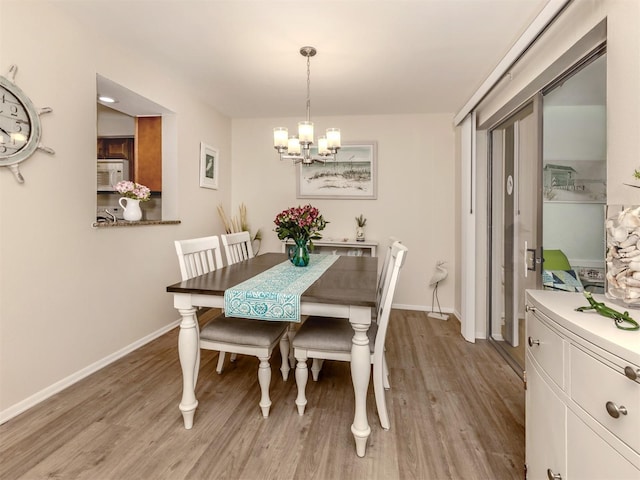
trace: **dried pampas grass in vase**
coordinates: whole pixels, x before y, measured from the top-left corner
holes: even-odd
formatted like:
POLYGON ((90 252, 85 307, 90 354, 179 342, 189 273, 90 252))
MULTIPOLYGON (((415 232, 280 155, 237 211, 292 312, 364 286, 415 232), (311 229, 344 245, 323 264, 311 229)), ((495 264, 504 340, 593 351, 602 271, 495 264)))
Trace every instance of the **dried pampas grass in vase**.
POLYGON ((234 216, 230 219, 226 216, 223 205, 218 205, 217 209, 225 229, 225 233, 229 234, 232 233, 237 233, 243 231, 248 231, 252 240, 252 244, 255 254, 258 255, 262 238, 260 229, 258 229, 255 235, 252 235, 247 220, 247 210, 246 206, 243 202, 239 207, 239 216, 234 216))

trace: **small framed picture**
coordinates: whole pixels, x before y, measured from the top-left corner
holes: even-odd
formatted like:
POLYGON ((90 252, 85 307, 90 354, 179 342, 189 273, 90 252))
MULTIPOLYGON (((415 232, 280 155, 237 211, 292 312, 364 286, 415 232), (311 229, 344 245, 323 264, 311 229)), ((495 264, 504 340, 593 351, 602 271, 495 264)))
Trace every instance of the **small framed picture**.
POLYGON ((219 154, 218 150, 202 142, 200 143, 200 181, 199 183, 200 187, 214 189, 218 189, 218 174, 219 154))

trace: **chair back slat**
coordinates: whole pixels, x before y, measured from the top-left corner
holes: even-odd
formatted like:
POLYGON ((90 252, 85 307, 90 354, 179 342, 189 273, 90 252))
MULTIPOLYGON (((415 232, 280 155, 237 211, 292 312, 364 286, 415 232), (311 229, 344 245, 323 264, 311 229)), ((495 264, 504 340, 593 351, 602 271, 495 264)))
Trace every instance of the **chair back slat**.
POLYGON ((250 235, 248 231, 244 231, 242 232, 221 235, 221 242, 224 247, 227 261, 229 265, 255 257, 252 248, 250 235))
POLYGON ((392 248, 395 243, 401 243, 401 241, 394 237, 390 237, 390 242, 385 255, 381 272, 378 281, 377 289, 376 306, 376 310, 379 309, 384 287, 384 283, 387 274, 389 262, 390 261, 392 248))
POLYGON ((220 249, 220 242, 218 236, 211 236, 192 239, 175 241, 175 247, 179 262, 182 280, 186 280, 215 270, 222 267, 222 257, 220 249))
POLYGON ((391 247, 389 264, 385 276, 382 280, 383 284, 381 300, 377 310, 377 319, 378 329, 375 342, 374 352, 374 356, 384 355, 384 345, 389 322, 390 314, 394 296, 401 268, 404 264, 408 250, 406 247, 398 242, 394 242, 391 247))

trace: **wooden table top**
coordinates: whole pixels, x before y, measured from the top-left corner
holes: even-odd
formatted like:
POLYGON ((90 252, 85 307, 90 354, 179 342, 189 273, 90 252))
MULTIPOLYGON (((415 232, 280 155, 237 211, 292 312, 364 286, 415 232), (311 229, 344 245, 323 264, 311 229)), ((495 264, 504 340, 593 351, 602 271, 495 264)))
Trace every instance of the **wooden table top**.
MULTIPOLYGON (((377 271, 378 257, 352 256, 341 256, 338 260, 315 282, 302 294, 301 301, 346 305, 351 305, 375 307, 376 299, 377 271)), ((166 292, 211 295, 224 295, 225 290, 245 281, 280 263, 288 260, 287 255, 282 253, 266 253, 246 261, 240 262, 200 276, 168 286, 166 292)), ((313 254, 310 259, 313 263, 313 254)))

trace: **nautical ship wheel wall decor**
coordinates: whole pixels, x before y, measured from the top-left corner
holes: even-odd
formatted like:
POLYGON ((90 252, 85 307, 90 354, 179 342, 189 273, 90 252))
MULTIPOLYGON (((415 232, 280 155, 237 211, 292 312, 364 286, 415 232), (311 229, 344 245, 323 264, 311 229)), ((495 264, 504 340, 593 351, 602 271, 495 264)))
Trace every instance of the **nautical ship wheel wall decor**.
POLYGON ((55 154, 54 150, 40 144, 42 130, 40 119, 40 114, 49 113, 53 110, 48 107, 37 109, 26 94, 15 84, 15 76, 17 72, 17 65, 12 65, 9 69, 7 76, 0 76, 0 166, 7 166, 12 172, 19 183, 24 183, 24 178, 20 172, 18 164, 28 158, 38 149, 50 154, 55 154))

